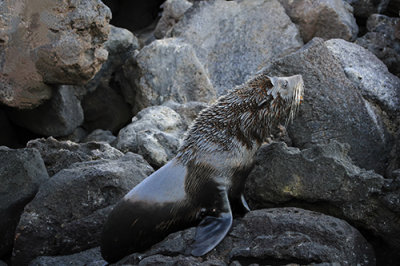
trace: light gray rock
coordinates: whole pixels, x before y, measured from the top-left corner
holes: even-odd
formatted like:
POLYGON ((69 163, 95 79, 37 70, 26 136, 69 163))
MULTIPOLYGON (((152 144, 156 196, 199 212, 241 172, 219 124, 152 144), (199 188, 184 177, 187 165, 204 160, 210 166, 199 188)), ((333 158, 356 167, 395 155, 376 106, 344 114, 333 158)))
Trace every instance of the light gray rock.
POLYGON ((318 213, 296 208, 279 208, 251 211, 241 219, 234 219, 232 229, 219 245, 209 253, 202 257, 202 260, 189 256, 182 256, 190 245, 195 235, 194 228, 189 229, 169 235, 164 241, 157 244, 144 254, 135 253, 120 261, 115 265, 125 265, 129 264, 150 265, 149 261, 156 261, 160 263, 191 263, 195 265, 229 265, 235 261, 235 265, 248 265, 252 262, 264 265, 284 265, 294 263, 305 265, 314 265, 314 263, 340 263, 340 265, 375 265, 375 259, 372 248, 359 232, 345 221, 318 213))
POLYGON ((47 136, 66 136, 72 133, 77 127, 81 125, 84 119, 83 112, 80 102, 74 93, 74 89, 70 86, 61 86, 54 89, 54 96, 48 101, 35 109, 29 110, 19 110, 15 109, 8 112, 10 119, 15 123, 37 134, 47 136))
MULTIPOLYGON (((399 32, 400 18, 396 17, 388 17, 384 15, 374 14, 368 18, 367 22, 367 26, 368 32, 363 36, 357 39, 356 42, 358 45, 362 46, 370 51, 386 64, 390 72, 400 77, 400 36, 399 32)), ((397 14, 398 17, 398 11, 397 14)))
POLYGON ((193 4, 186 0, 168 0, 163 3, 162 8, 163 6, 163 11, 160 19, 158 22, 156 27, 154 31, 154 36, 158 39, 160 39, 167 35, 167 32, 175 25, 177 21, 179 21, 184 14, 193 4))
POLYGON ((99 245, 102 226, 112 207, 118 200, 137 184, 150 174, 153 170, 140 155, 129 153, 117 160, 100 160, 78 163, 57 173, 46 183, 42 185, 34 200, 27 205, 22 215, 16 232, 18 236, 15 241, 12 261, 13 265, 25 265, 38 256, 50 256, 71 254, 92 248, 99 245))
POLYGON ((107 51, 103 48, 103 44, 107 38, 109 29, 110 11, 100 0, 81 1, 23 0, 19 1, 8 0, 0 2, 0 12, 3 16, 0 20, 0 56, 1 60, 0 73, 0 102, 6 105, 22 109, 35 108, 45 100, 51 98, 51 87, 46 84, 83 84, 92 78, 100 68, 102 63, 107 59, 107 51))
POLYGON ((80 252, 75 254, 62 256, 53 256, 55 257, 47 256, 42 256, 35 259, 29 263, 29 266, 47 266, 61 265, 80 266, 78 265, 94 266, 96 262, 100 266, 107 263, 102 259, 100 252, 100 248, 96 247, 91 249, 80 252))
POLYGON ((351 148, 349 154, 358 166, 368 169, 372 169, 380 173, 384 173, 392 144, 392 140, 379 114, 370 103, 363 98, 358 88, 346 77, 341 63, 328 48, 326 43, 321 38, 315 38, 300 50, 276 61, 263 70, 270 75, 285 76, 301 74, 304 80, 305 88, 304 100, 296 117, 288 130, 294 146, 302 148, 315 144, 329 143, 330 140, 336 140, 340 142, 350 144, 351 148))
POLYGON ((381 13, 385 11, 390 1, 391 0, 344 0, 353 6, 355 16, 361 17, 363 18, 367 18, 372 14, 377 13, 381 13))
POLYGON ((155 106, 144 109, 140 112, 132 119, 132 123, 122 129, 117 136, 116 147, 122 151, 125 152, 129 151, 139 153, 152 165, 159 167, 163 165, 175 156, 178 148, 180 147, 183 137, 183 132, 187 129, 187 125, 184 124, 180 115, 167 106, 155 106))
POLYGON ((110 144, 111 146, 116 141, 117 137, 113 135, 111 131, 99 129, 96 129, 87 136, 83 141, 84 142, 105 142, 110 144))
POLYGON ((305 43, 309 41, 314 37, 320 37, 324 39, 339 38, 347 40, 353 40, 357 37, 358 29, 353 13, 353 8, 346 2, 342 0, 300 0, 296 1, 290 0, 279 0, 284 7, 288 15, 294 23, 299 26, 300 33, 305 43))
POLYGON ((50 136, 49 138, 45 139, 44 138, 32 140, 27 143, 27 147, 36 149, 40 152, 50 176, 52 176, 63 169, 68 168, 74 163, 79 162, 91 161, 101 159, 109 159, 114 160, 123 156, 124 154, 118 150, 112 147, 108 143, 91 142, 80 144, 69 141, 58 141, 50 136))
POLYGON ((377 102, 383 109, 392 113, 400 111, 400 79, 389 72, 386 66, 373 54, 371 52, 356 44, 339 39, 333 39, 325 42, 326 46, 339 61, 348 79, 352 81, 361 91, 362 95, 373 102, 377 102))
POLYGON ((169 107, 179 114, 181 117, 185 125, 190 126, 192 123, 197 117, 201 111, 203 109, 209 106, 207 103, 201 102, 190 102, 182 104, 177 103, 172 101, 168 101, 164 105, 169 107))
POLYGON ((159 105, 169 100, 175 101, 179 103, 184 103, 190 101, 201 101, 208 102, 215 99, 216 95, 215 91, 211 83, 203 66, 199 61, 191 45, 185 43, 175 38, 167 38, 169 39, 157 40, 146 46, 135 56, 129 59, 123 67, 124 75, 127 83, 122 88, 126 99, 134 107, 134 113, 136 113, 144 108, 155 105, 159 105))
POLYGON ((295 148, 288 147, 283 143, 274 143, 268 146, 263 146, 259 151, 256 158, 256 163, 246 182, 246 190, 245 194, 252 208, 262 208, 274 206, 298 206, 338 217, 356 226, 373 244, 381 265, 389 265, 399 259, 400 241, 400 223, 398 218, 400 214, 400 181, 385 179, 372 171, 368 171, 355 166, 347 155, 349 146, 335 142, 325 145, 316 145, 310 148, 302 150, 295 148))
POLYGON ((227 90, 245 82, 249 76, 253 75, 274 58, 280 57, 298 49, 303 45, 299 32, 296 27, 290 20, 281 4, 277 0, 265 1, 261 0, 247 1, 233 1, 214 0, 196 2, 184 15, 182 19, 174 26, 171 32, 171 36, 181 38, 185 42, 192 45, 200 61, 206 69, 214 87, 216 88, 218 95, 224 94, 227 90))
POLYGON ((0 145, 0 218, 0 257, 11 255, 14 239, 14 234, 21 214, 24 208, 33 198, 41 185, 47 181, 49 177, 39 152, 34 149, 20 149, 14 150, 0 145))

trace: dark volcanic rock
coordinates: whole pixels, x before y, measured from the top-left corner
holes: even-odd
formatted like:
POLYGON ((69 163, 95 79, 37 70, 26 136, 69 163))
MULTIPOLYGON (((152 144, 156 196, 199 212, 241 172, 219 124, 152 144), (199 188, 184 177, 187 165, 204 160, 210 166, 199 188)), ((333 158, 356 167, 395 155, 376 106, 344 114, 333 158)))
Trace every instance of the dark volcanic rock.
POLYGON ((386 64, 390 72, 400 77, 400 18, 396 17, 389 17, 382 15, 377 14, 373 14, 368 18, 367 25, 368 32, 363 36, 357 39, 356 42, 357 44, 362 46, 367 49, 373 53, 381 60, 386 64))
POLYGON ((91 248, 99 245, 100 235, 102 226, 113 205, 133 187, 150 174, 153 170, 141 156, 129 153, 117 160, 99 160, 88 162, 77 163, 70 167, 59 172, 41 187, 34 200, 27 205, 22 215, 16 232, 17 236, 15 242, 12 261, 14 265, 24 265, 39 256, 60 255, 70 254, 91 248))
POLYGON ((358 166, 368 169, 373 169, 379 173, 384 173, 392 140, 379 116, 362 96, 359 90, 346 76, 340 61, 333 54, 322 39, 315 38, 300 50, 274 62, 263 71, 270 75, 286 76, 301 74, 305 85, 304 101, 300 107, 299 113, 288 131, 295 147, 306 147, 318 143, 328 143, 331 139, 352 145, 349 154, 358 166))
POLYGON ((101 266, 107 264, 102 258, 100 253, 100 249, 97 247, 91 249, 80 252, 75 254, 62 256, 53 256, 55 257, 47 256, 42 256, 35 259, 29 263, 29 266, 44 266, 65 265, 70 265, 70 266, 74 265, 78 266, 81 265, 92 266, 96 265, 101 266))
POLYGON ((23 210, 25 206, 35 195, 41 185, 47 181, 49 177, 39 152, 34 149, 23 149, 13 150, 2 146, 0 149, 0 222, 0 258, 11 254, 14 240, 14 233, 23 210))
POLYGON ((188 251, 189 246, 195 235, 195 229, 192 228, 169 235, 164 241, 157 244, 144 254, 135 253, 121 260, 116 265, 136 264, 151 265, 151 262, 176 264, 173 263, 194 263, 194 265, 226 265, 233 262, 247 265, 253 263, 264 265, 285 265, 291 263, 305 264, 320 263, 340 263, 340 265, 375 265, 374 251, 360 233, 343 220, 318 213, 296 208, 283 208, 281 209, 268 209, 252 211, 247 214, 241 219, 234 219, 232 230, 216 248, 200 259, 181 255, 188 251))
POLYGON ((386 10, 387 7, 390 1, 391 0, 344 0, 353 6, 355 16, 366 18, 367 18, 372 14, 377 13, 381 13, 386 10))
POLYGON ((110 144, 111 146, 116 141, 117 137, 113 135, 111 131, 99 129, 96 129, 87 136, 86 137, 83 141, 84 142, 105 142, 110 144))
POLYGON ((53 97, 48 101, 35 109, 29 110, 10 110, 8 113, 13 122, 39 135, 52 136, 66 136, 72 133, 77 127, 81 125, 84 119, 83 112, 80 102, 74 93, 74 90, 72 86, 61 86, 54 89, 53 97))
POLYGON ((36 148, 41 154, 48 172, 50 176, 52 176, 61 170, 69 167, 76 162, 83 162, 101 159, 117 159, 123 156, 123 153, 116 149, 105 143, 92 142, 79 144, 69 141, 58 141, 51 137, 44 139, 36 139, 28 142, 27 147, 36 148))
POLYGON ((263 146, 257 154, 256 165, 250 174, 246 184, 246 195, 249 200, 250 206, 257 208, 262 208, 274 206, 300 206, 311 210, 318 211, 344 219, 364 232, 368 232, 369 236, 379 242, 375 247, 379 257, 387 262, 394 262, 399 253, 400 247, 400 180, 385 179, 372 171, 361 169, 353 164, 347 154, 349 146, 335 142, 325 145, 316 145, 310 148, 302 150, 288 147, 283 143, 274 143, 268 146, 263 146))

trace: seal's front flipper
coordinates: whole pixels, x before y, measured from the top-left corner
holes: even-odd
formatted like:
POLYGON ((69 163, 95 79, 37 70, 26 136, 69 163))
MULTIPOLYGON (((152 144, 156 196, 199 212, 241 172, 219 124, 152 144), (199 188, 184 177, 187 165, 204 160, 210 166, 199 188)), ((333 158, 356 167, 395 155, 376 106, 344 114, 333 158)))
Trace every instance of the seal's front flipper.
POLYGON ((206 216, 201 222, 197 228, 195 239, 195 241, 192 246, 191 254, 194 256, 201 256, 207 253, 220 243, 225 236, 228 232, 232 224, 232 212, 226 212, 224 213, 219 213, 219 216, 216 217, 212 216, 206 216))

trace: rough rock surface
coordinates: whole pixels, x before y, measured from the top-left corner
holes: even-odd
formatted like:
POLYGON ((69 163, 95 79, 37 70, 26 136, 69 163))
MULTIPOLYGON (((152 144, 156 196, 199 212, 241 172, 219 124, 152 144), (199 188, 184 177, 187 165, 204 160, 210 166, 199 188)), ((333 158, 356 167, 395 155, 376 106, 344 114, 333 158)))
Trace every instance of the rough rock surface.
POLYGON ((10 119, 15 123, 37 134, 47 136, 66 136, 72 133, 77 127, 81 125, 84 119, 83 112, 80 102, 76 96, 75 96, 73 87, 69 86, 61 86, 54 89, 54 96, 48 101, 35 109, 29 110, 19 110, 15 109, 8 112, 10 119))
POLYGON ((352 5, 354 9, 354 14, 359 17, 368 18, 371 14, 378 13, 382 13, 387 7, 390 1, 391 0, 343 0, 345 1, 352 5))
POLYGON ((214 87, 219 95, 223 94, 228 90, 246 81, 249 75, 254 74, 270 61, 298 49, 302 46, 300 35, 296 27, 290 20, 281 4, 277 0, 265 1, 260 0, 250 1, 233 1, 214 0, 196 2, 184 15, 182 19, 172 28, 171 35, 182 39, 193 46, 197 56, 206 69, 214 87))
POLYGON ((162 4, 163 10, 162 15, 154 31, 154 36, 158 39, 160 39, 167 35, 168 31, 175 25, 177 21, 179 21, 184 14, 193 4, 186 0, 167 0, 162 4))
POLYGON ((300 150, 296 148, 287 147, 284 143, 274 143, 268 146, 264 146, 258 151, 255 167, 250 174, 246 183, 246 196, 249 200, 250 206, 260 208, 275 206, 298 206, 342 218, 366 233, 372 238, 375 237, 375 246, 377 254, 381 259, 389 259, 389 262, 394 262, 394 258, 399 258, 400 242, 400 180, 385 179, 372 171, 361 169, 353 164, 347 154, 349 146, 336 142, 325 145, 316 145, 311 148, 300 150))
POLYGON ((339 39, 334 39, 325 42, 326 45, 335 57, 339 60, 348 79, 352 81, 362 93, 363 97, 368 99, 370 101, 375 102, 385 110, 392 113, 400 112, 400 79, 394 75, 388 72, 387 67, 372 53, 356 44, 339 39))
POLYGON ((353 8, 346 2, 342 0, 310 0, 299 0, 295 1, 291 0, 279 0, 284 7, 288 15, 294 23, 298 25, 301 36, 305 43, 309 41, 314 37, 320 37, 324 39, 339 38, 347 40, 353 40, 357 37, 358 29, 353 13, 353 8))
POLYGON ((110 10, 99 0, 82 1, 74 0, 70 1, 62 0, 58 1, 46 0, 23 0, 19 1, 8 0, 0 2, 0 11, 1 15, 0 24, 0 102, 6 105, 23 109, 36 107, 51 96, 51 88, 46 84, 82 84, 92 78, 100 68, 102 63, 107 59, 107 52, 102 46, 107 38, 109 28, 110 10))
POLYGON ((19 223, 17 229, 12 261, 13 265, 24 265, 39 256, 48 255, 64 255, 88 249, 99 245, 100 234, 102 226, 111 209, 110 205, 114 204, 133 187, 150 174, 153 170, 142 157, 136 154, 129 153, 117 160, 99 160, 88 162, 77 163, 72 166, 57 173, 46 183, 41 186, 35 198, 26 206, 19 223))
POLYGON ((41 185, 47 181, 49 177, 39 152, 34 149, 21 149, 13 150, 0 145, 0 148, 0 223, 0 257, 11 254, 14 238, 14 233, 18 223, 21 214, 25 206, 35 195, 41 185))
POLYGON ((101 159, 117 159, 123 156, 123 153, 116 149, 105 143, 92 142, 79 144, 69 141, 58 141, 50 136, 49 138, 45 139, 44 138, 32 140, 27 143, 27 147, 34 148, 39 151, 43 159, 49 175, 52 176, 63 169, 70 167, 73 164, 77 162, 83 162, 101 159))
POLYGON ((62 256, 53 256, 55 257, 47 256, 42 256, 35 259, 29 263, 29 266, 43 266, 66 265, 74 265, 79 266, 77 265, 96 266, 94 265, 103 266, 106 262, 101 258, 100 248, 96 247, 91 249, 80 252, 75 254, 62 256), (96 262, 101 262, 101 264, 96 264, 96 262))
POLYGON ((177 103, 175 102, 169 101, 164 104, 164 105, 169 107, 179 114, 180 115, 182 119, 184 124, 190 126, 192 123, 194 121, 201 111, 203 109, 209 106, 207 103, 201 102, 190 102, 182 104, 177 103))
POLYGON ((141 49, 137 55, 129 59, 123 67, 124 75, 127 83, 123 88, 123 92, 127 100, 134 108, 135 113, 147 107, 155 105, 159 105, 169 100, 184 103, 190 101, 201 101, 208 102, 215 99, 216 94, 214 89, 203 66, 199 61, 191 45, 185 43, 175 38, 169 38, 155 41, 141 49))
POLYGON ((150 164, 156 167, 160 167, 166 163, 175 156, 178 148, 180 147, 184 132, 187 128, 179 114, 167 106, 155 106, 144 109, 140 112, 132 119, 132 123, 122 129, 117 136, 116 147, 122 151, 125 152, 129 151, 141 154, 150 164))
POLYGON ((268 209, 252 211, 247 214, 241 219, 235 219, 231 230, 221 243, 209 253, 201 258, 182 256, 175 256, 185 253, 195 235, 194 228, 172 234, 144 254, 135 253, 121 260, 116 265, 136 264, 143 265, 150 265, 154 262, 163 263, 193 263, 200 266, 202 261, 206 265, 226 265, 235 261, 243 265, 254 263, 265 265, 285 265, 291 263, 297 263, 303 265, 308 265, 314 263, 339 263, 343 265, 374 265, 375 261, 373 250, 360 233, 343 220, 310 211, 294 208, 282 208, 280 209, 268 209))
POLYGON ((357 44, 362 46, 367 49, 373 53, 386 64, 390 72, 400 77, 400 18, 396 17, 389 17, 382 15, 377 14, 373 14, 368 18, 367 25, 368 32, 363 36, 357 39, 356 42, 357 44))
POLYGON ((116 141, 117 137, 113 135, 111 131, 99 129, 96 129, 87 136, 86 137, 83 141, 84 142, 105 142, 110 144, 111 146, 116 141))
POLYGON ((284 76, 298 74, 302 75, 305 85, 304 101, 300 107, 299 113, 288 131, 294 146, 302 148, 317 143, 327 143, 331 140, 337 140, 351 145, 350 156, 359 166, 368 169, 375 169, 379 174, 385 171, 389 151, 392 144, 391 139, 381 119, 374 111, 373 107, 361 96, 360 92, 346 76, 340 61, 336 59, 323 40, 319 38, 315 38, 300 50, 274 62, 264 70, 270 75, 284 76))

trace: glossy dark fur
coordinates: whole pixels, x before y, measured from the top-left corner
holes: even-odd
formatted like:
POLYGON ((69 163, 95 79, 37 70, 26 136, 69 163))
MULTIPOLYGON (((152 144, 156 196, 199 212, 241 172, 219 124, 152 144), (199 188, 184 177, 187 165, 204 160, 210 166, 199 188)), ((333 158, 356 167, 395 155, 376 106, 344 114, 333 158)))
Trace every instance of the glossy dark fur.
POLYGON ((213 249, 226 235, 232 224, 232 207, 234 212, 242 214, 249 210, 242 194, 245 180, 252 167, 254 154, 262 143, 270 134, 272 129, 280 123, 287 123, 294 115, 303 93, 303 83, 300 75, 287 78, 270 78, 262 74, 234 89, 227 94, 219 98, 217 102, 202 112, 192 125, 176 157, 163 167, 148 177, 128 193, 116 206, 111 213, 104 227, 101 242, 101 251, 105 261, 114 262, 131 253, 143 251, 173 232, 192 226, 197 225, 196 237, 190 249, 192 255, 201 256, 213 249))

